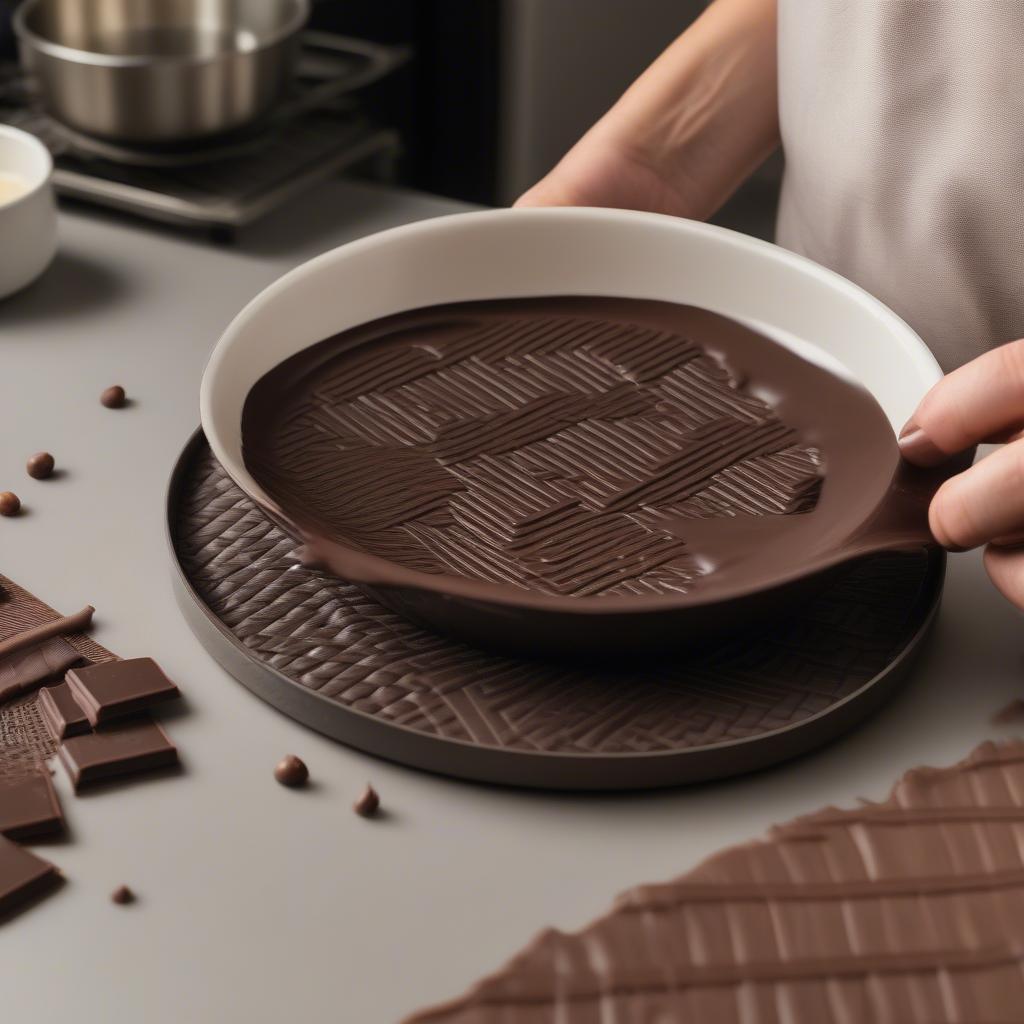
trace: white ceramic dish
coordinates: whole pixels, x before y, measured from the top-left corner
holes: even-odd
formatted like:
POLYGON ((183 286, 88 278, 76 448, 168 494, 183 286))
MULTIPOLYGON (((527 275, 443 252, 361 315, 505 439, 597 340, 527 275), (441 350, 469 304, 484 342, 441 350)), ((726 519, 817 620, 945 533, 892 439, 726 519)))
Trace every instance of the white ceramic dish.
MULTIPOLYGON (((231 323, 214 350, 202 381, 201 421, 214 453, 234 481, 263 507, 276 508, 243 465, 240 427, 243 407, 251 387, 271 368, 304 348, 342 330, 398 312, 439 303, 549 295, 598 295, 660 300, 696 305, 739 319, 866 384, 897 429, 942 372, 920 338, 889 309, 847 280, 780 248, 731 231, 660 215, 595 208, 481 212, 452 216, 394 229, 336 249, 292 271, 255 298, 231 323)), ((421 577, 408 588, 381 558, 357 552, 346 561, 346 574, 387 603, 438 628, 499 644, 499 633, 525 628, 522 613, 534 607, 551 613, 552 598, 454 577, 421 577)), ((582 641, 595 636, 593 615, 623 614, 617 627, 680 632, 682 621, 671 618, 674 599, 664 596, 617 601, 580 597, 569 613, 551 616, 544 644, 567 646, 570 635, 582 641)), ((701 614, 709 624, 727 620, 724 612, 709 603, 701 614)), ((691 610, 702 598, 685 595, 691 610)))
POLYGON ((242 490, 264 502, 266 497, 243 464, 241 445, 241 412, 251 386, 273 366, 306 347, 346 328, 397 312, 437 303, 544 295, 610 295, 694 304, 748 322, 776 339, 842 368, 872 392, 898 430, 926 390, 941 377, 941 370, 925 344, 907 324, 875 298, 837 274, 774 245, 726 229, 666 216, 628 211, 571 208, 474 212, 438 218, 385 231, 334 249, 294 269, 259 294, 232 321, 216 345, 203 376, 200 399, 202 426, 217 458, 242 490))
POLYGON ((52 184, 52 160, 46 147, 32 135, 12 127, 0 125, 0 173, 14 174, 25 181, 28 189, 12 201, 0 203, 0 299, 10 295, 31 283, 46 269, 54 257, 57 246, 57 216, 52 184))

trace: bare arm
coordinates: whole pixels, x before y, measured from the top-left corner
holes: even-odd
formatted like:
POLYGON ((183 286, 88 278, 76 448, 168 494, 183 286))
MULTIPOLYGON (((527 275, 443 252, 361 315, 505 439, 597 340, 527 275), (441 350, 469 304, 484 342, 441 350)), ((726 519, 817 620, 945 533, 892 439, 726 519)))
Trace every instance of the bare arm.
POLYGON ((717 0, 637 80, 605 116, 599 120, 548 175, 521 197, 517 205, 586 205, 644 209, 701 219, 709 217, 778 144, 776 40, 776 0, 717 0))

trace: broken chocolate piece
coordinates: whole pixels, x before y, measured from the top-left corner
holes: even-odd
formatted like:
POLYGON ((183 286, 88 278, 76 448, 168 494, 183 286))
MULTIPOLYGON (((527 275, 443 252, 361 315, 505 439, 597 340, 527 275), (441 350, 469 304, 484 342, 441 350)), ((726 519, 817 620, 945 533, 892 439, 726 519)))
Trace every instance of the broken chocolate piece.
POLYGON ((90 724, 85 713, 76 701, 67 683, 62 682, 58 685, 43 688, 39 693, 38 702, 41 717, 55 740, 60 741, 68 737, 77 735, 90 731, 90 724))
POLYGON ((379 809, 380 803, 378 795, 371 785, 367 784, 365 789, 353 806, 356 813, 364 817, 371 817, 375 815, 379 809))
POLYGON ((20 776, 0 778, 0 833, 10 839, 22 840, 61 831, 64 825, 62 811, 48 771, 42 767, 37 771, 20 776))
POLYGON ((0 836, 0 914, 4 914, 19 904, 27 901, 53 887, 59 882, 60 876, 55 866, 21 847, 7 838, 0 836))
POLYGON ((111 899, 115 904, 124 905, 134 902, 135 896, 132 890, 127 885, 121 885, 112 892, 111 899))
POLYGON ((84 735, 69 738, 60 747, 58 753, 75 788, 110 777, 142 772, 176 764, 178 760, 177 749, 156 722, 147 718, 132 718, 84 735))
POLYGON ((295 755, 287 755, 279 761, 275 768, 275 779, 284 786, 295 787, 305 784, 309 775, 308 769, 304 762, 295 755))
POLYGON ((181 696, 177 687, 151 658, 138 658, 88 666, 67 672, 66 680, 76 701, 82 708, 93 726, 146 709, 160 702, 181 696))
POLYGON ((67 669, 82 660, 82 655, 61 637, 52 637, 33 647, 0 657, 0 703, 26 692, 33 686, 49 679, 59 678, 67 669))

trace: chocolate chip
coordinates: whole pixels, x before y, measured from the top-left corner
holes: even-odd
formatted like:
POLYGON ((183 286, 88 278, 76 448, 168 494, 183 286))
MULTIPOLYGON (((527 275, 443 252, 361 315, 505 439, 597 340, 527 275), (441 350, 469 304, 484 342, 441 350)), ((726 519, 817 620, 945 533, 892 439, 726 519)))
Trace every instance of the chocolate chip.
POLYGON ((0 515, 8 517, 16 516, 20 512, 21 506, 21 502, 17 495, 9 491, 0 492, 0 515))
POLYGON ((375 815, 379 808, 380 804, 379 796, 372 786, 368 784, 358 800, 354 803, 353 808, 356 813, 364 817, 371 817, 375 815))
POLYGON ((26 467, 29 476, 35 479, 41 480, 50 477, 53 472, 55 464, 54 456, 47 452, 38 452, 30 457, 27 462, 26 467))
POLYGON ((134 902, 135 896, 132 890, 127 885, 122 885, 113 891, 110 898, 115 903, 121 905, 128 904, 134 902))
POLYGON ((100 397, 101 404, 106 407, 114 409, 124 407, 126 400, 126 394, 124 388, 118 384, 107 388, 103 391, 100 397))
POLYGON ((278 762, 274 772, 275 779, 283 785, 291 787, 301 786, 306 782, 309 776, 308 768, 303 761, 294 755, 287 755, 278 762))

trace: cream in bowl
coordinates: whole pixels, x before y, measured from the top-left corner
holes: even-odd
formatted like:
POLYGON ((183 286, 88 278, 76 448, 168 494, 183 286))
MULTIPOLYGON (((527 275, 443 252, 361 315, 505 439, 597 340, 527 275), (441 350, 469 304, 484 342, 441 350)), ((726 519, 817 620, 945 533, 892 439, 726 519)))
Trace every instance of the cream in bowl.
POLYGON ((0 126, 0 299, 18 291, 36 279, 52 261, 57 246, 57 219, 52 187, 52 160, 46 147, 32 135, 10 126, 0 126))

